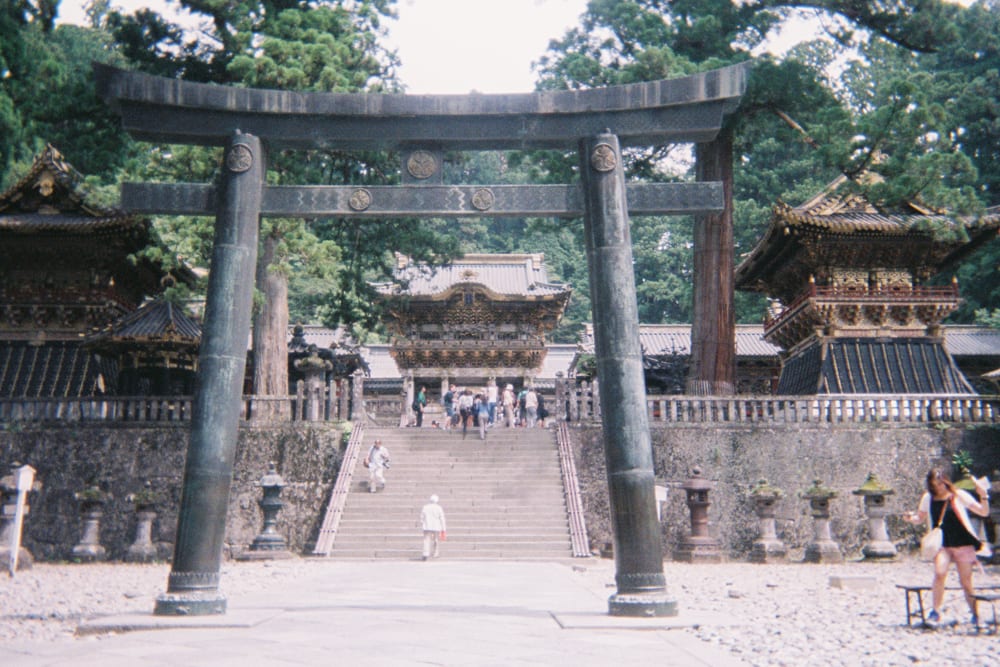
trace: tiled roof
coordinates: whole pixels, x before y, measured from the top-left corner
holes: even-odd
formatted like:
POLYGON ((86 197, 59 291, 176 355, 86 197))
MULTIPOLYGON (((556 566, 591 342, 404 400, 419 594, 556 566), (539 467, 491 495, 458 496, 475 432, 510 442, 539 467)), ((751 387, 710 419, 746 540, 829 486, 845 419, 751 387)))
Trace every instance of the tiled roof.
POLYGON ((401 257, 394 277, 396 282, 375 284, 376 290, 385 295, 405 294, 411 296, 433 296, 446 293, 461 284, 479 284, 496 295, 512 297, 566 296, 570 291, 569 285, 549 282, 543 254, 468 254, 446 266, 432 267, 410 263, 401 257))
POLYGON ((184 314, 180 308, 161 298, 146 303, 136 310, 124 316, 110 326, 107 330, 96 335, 91 339, 93 342, 166 340, 186 342, 196 345, 200 342, 201 328, 199 324, 184 314))
POLYGON ((99 393, 98 377, 102 372, 102 365, 94 355, 77 341, 67 342, 50 342, 39 345, 21 341, 0 341, 0 396, 15 398, 34 398, 91 396, 99 393))
MULTIPOLYGON (((664 354, 671 354, 675 351, 680 354, 688 354, 691 350, 691 324, 639 324, 640 344, 645 355, 652 356, 664 354)), ((780 348, 765 341, 763 337, 763 326, 755 324, 736 324, 736 337, 737 357, 777 357, 780 348)), ((594 354, 593 323, 585 323, 580 345, 585 353, 594 354)))
POLYGON ((836 338, 814 343, 785 362, 777 391, 779 395, 839 394, 961 394, 974 392, 941 343, 928 339, 904 339, 836 338))
POLYGON ((45 218, 54 217, 50 214, 76 214, 86 218, 104 218, 110 220, 117 220, 119 225, 124 221, 133 222, 132 217, 126 212, 89 201, 85 192, 81 187, 83 176, 73 168, 53 146, 49 145, 35 158, 27 174, 0 196, 0 216, 20 217, 23 224, 45 224, 45 218), (42 213, 39 217, 28 215, 36 212, 42 213))
POLYGON ((969 325, 950 325, 944 327, 945 337, 945 344, 951 356, 1000 356, 1000 329, 969 325))

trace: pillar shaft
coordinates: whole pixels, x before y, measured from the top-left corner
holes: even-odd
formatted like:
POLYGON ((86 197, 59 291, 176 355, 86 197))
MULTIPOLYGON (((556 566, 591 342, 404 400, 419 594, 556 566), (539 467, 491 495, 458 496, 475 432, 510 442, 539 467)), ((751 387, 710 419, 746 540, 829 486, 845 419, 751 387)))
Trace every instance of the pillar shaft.
POLYGON ((615 550, 617 594, 610 599, 610 612, 616 615, 676 615, 676 603, 667 600, 661 539, 657 520, 652 450, 645 404, 645 393, 625 184, 618 138, 610 134, 602 134, 580 140, 580 162, 585 201, 585 229, 591 297, 593 308, 596 364, 601 386, 600 398, 615 550))
POLYGON ((219 578, 244 379, 254 283, 246 277, 255 275, 260 215, 265 169, 264 151, 259 138, 237 132, 228 141, 225 152, 200 354, 189 447, 187 454, 172 569, 169 577, 167 594, 157 599, 156 614, 224 614, 226 599, 219 594, 219 578))

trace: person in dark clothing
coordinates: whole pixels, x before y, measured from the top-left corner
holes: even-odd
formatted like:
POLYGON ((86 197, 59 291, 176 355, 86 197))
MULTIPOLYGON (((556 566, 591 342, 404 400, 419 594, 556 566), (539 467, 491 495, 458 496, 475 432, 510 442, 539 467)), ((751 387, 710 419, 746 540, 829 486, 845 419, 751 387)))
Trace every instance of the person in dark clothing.
POLYGON ((941 606, 944 598, 945 582, 950 564, 954 562, 965 597, 971 613, 970 624, 978 626, 972 579, 973 566, 976 562, 976 551, 981 545, 971 525, 968 515, 970 511, 980 516, 989 516, 988 485, 984 480, 977 480, 977 499, 967 492, 956 488, 947 476, 937 469, 933 469, 928 472, 926 479, 927 492, 923 494, 917 511, 904 514, 903 518, 913 523, 926 523, 929 530, 936 526, 941 526, 943 534, 942 547, 934 560, 934 577, 932 585, 933 607, 927 618, 928 623, 935 624, 941 621, 941 606))

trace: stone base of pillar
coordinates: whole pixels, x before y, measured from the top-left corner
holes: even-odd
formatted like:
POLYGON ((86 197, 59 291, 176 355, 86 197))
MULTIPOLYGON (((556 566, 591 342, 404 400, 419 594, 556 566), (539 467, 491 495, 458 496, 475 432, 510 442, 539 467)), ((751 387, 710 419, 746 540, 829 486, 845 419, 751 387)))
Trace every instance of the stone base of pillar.
POLYGON ((753 563, 765 563, 782 562, 787 560, 787 547, 780 540, 758 540, 753 543, 751 552, 749 556, 749 561, 753 563))
POLYGON ((898 558, 898 553, 895 547, 891 542, 884 541, 866 543, 862 548, 862 554, 866 560, 892 560, 898 558))
POLYGON ((722 563, 722 556, 719 543, 713 538, 688 538, 681 541, 673 553, 673 559, 680 562, 697 563, 722 563))
POLYGON ((805 549, 804 562, 811 563, 840 563, 844 562, 844 556, 837 544, 831 541, 829 542, 816 542, 808 544, 805 549))
MULTIPOLYGON (((26 548, 20 547, 18 551, 18 556, 17 571, 31 569, 34 563, 33 556, 26 548)), ((10 547, 0 548, 0 563, 4 563, 9 570, 9 565, 11 553, 10 547)))
POLYGON ((181 593, 164 593, 157 597, 153 614, 161 616, 191 616, 224 615, 227 609, 227 602, 225 596, 218 591, 190 591, 181 593))
POLYGON ((655 593, 617 593, 611 596, 608 601, 609 607, 609 615, 614 616, 641 617, 657 617, 676 616, 678 612, 677 601, 669 598, 664 591, 655 593))

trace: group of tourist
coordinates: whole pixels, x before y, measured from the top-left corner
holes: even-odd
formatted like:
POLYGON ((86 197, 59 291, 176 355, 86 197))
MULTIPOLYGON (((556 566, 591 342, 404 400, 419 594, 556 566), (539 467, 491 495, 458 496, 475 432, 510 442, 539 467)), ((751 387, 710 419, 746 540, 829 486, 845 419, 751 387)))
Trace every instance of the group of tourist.
MULTIPOLYGON (((478 429, 480 439, 485 439, 487 430, 499 424, 508 428, 545 426, 545 420, 548 416, 542 396, 530 385, 516 393, 512 384, 507 384, 501 393, 497 384, 491 380, 487 386, 475 392, 470 388, 459 388, 452 384, 441 400, 446 415, 443 424, 432 424, 447 430, 456 429, 461 426, 464 438, 470 429, 478 429)), ((426 402, 425 388, 421 387, 413 405, 415 412, 420 408, 417 418, 417 426, 422 426, 422 412, 426 402)))

